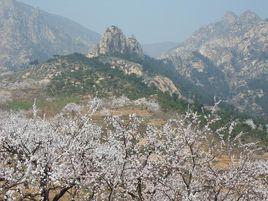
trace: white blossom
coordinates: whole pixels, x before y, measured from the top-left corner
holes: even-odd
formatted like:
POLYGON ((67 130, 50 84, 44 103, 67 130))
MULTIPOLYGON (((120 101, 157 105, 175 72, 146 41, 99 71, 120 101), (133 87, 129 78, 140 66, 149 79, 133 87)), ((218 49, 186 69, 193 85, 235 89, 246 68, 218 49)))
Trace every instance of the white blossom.
POLYGON ((204 117, 205 125, 198 114, 190 111, 168 121, 163 127, 147 126, 137 115, 131 115, 127 118, 108 115, 100 126, 94 123, 93 116, 101 103, 99 99, 93 99, 90 103, 88 112, 71 114, 66 112, 46 120, 36 116, 32 119, 18 113, 11 113, 3 112, 0 118, 0 200, 59 200, 64 196, 74 200, 171 200, 192 201, 215 200, 227 201, 236 200, 251 200, 260 201, 268 199, 268 162, 256 156, 260 152, 255 143, 243 144, 240 139, 241 134, 233 138, 234 122, 216 130, 210 126, 221 119, 212 113, 204 117), (217 138, 227 132, 231 136, 227 139, 217 138))

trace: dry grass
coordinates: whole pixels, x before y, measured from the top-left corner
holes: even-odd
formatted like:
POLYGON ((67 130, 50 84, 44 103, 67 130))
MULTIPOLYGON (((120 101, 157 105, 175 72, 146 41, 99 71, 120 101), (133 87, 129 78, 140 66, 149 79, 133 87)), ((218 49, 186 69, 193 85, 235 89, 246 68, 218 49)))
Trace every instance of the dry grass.
POLYGON ((223 155, 217 158, 216 159, 214 166, 214 167, 218 169, 224 169, 222 170, 227 169, 228 169, 228 166, 229 168, 231 162, 230 158, 226 155, 223 155))

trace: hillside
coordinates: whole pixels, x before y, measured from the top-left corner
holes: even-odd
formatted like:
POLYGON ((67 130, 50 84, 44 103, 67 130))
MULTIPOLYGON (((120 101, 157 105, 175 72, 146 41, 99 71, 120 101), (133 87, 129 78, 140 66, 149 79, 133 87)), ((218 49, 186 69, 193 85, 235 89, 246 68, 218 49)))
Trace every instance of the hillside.
POLYGON ((237 16, 233 13, 227 12, 221 21, 203 27, 196 32, 186 41, 173 50, 167 53, 163 58, 173 62, 175 64, 178 74, 186 78, 197 86, 206 89, 209 87, 215 95, 240 109, 242 111, 258 115, 267 116, 268 112, 267 74, 268 74, 267 68, 268 60, 267 51, 268 53, 268 23, 259 17, 254 13, 250 11, 246 11, 241 16, 237 16))
POLYGON ((182 111, 187 108, 185 101, 177 99, 181 96, 179 88, 176 87, 171 80, 166 77, 152 74, 150 75, 145 72, 141 64, 135 63, 127 60, 123 58, 102 56, 90 59, 81 54, 74 54, 66 56, 57 56, 53 59, 38 65, 33 65, 22 71, 9 75, 3 75, 0 88, 2 96, 2 107, 11 101, 17 101, 23 103, 27 102, 30 108, 34 98, 47 100, 47 97, 82 97, 88 95, 92 97, 97 96, 101 98, 116 97, 120 97, 124 95, 133 101, 143 97, 150 99, 158 100, 164 109, 173 107, 182 111))
POLYGON ((0 5, 0 71, 21 66, 30 63, 30 62, 43 61, 56 54, 70 54, 76 52, 87 53, 92 46, 98 42, 100 36, 96 32, 89 30, 74 22, 66 18, 51 14, 17 1, 15 0, 1 0, 0 5))
MULTIPOLYGON (((133 113, 139 114, 153 124, 185 112, 190 109, 199 113, 208 112, 213 108, 208 106, 202 109, 202 105, 196 102, 191 102, 181 94, 181 90, 168 77, 162 76, 151 70, 149 64, 148 60, 143 63, 137 63, 127 60, 123 57, 105 56, 100 56, 93 58, 88 58, 81 54, 75 54, 64 56, 58 56, 48 61, 37 65, 33 65, 22 71, 12 74, 6 74, 1 77, 0 90, 1 100, 0 105, 0 109, 6 110, 25 111, 31 110, 34 100, 37 99, 37 106, 41 113, 46 115, 52 117, 64 109, 67 104, 78 104, 79 106, 71 106, 71 108, 81 107, 94 97, 100 97, 106 104, 107 109, 114 114, 129 115, 133 113), (119 105, 119 107, 114 108, 114 104, 119 105)), ((249 140, 262 139, 262 143, 267 143, 267 127, 262 119, 251 119, 251 117, 227 107, 227 108, 217 108, 218 113, 221 118, 216 127, 227 124, 232 120, 236 121, 234 133, 246 132, 244 138, 249 140)))

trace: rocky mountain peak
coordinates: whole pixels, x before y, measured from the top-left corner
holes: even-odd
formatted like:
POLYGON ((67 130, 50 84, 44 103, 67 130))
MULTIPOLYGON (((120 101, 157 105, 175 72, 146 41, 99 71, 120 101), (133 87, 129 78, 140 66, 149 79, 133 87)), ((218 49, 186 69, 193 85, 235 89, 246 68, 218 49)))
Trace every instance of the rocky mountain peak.
POLYGON ((126 38, 123 33, 119 28, 115 26, 110 26, 112 27, 107 28, 105 32, 103 34, 101 40, 99 44, 99 54, 113 54, 118 53, 122 54, 126 52, 127 50, 127 42, 126 38))
POLYGON ((122 34, 123 36, 123 33, 121 29, 119 27, 115 26, 111 26, 107 28, 104 34, 104 35, 110 32, 110 33, 115 34, 122 34))
POLYGON ((229 11, 225 13, 223 19, 223 21, 229 24, 233 24, 237 22, 238 18, 238 16, 234 13, 229 11))
POLYGON ((248 22, 253 23, 261 21, 261 19, 256 13, 249 10, 248 10, 244 12, 243 12, 240 17, 240 20, 243 22, 248 22))
POLYGON ((143 57, 144 55, 142 47, 135 37, 133 36, 127 39, 128 48, 128 51, 132 54, 139 55, 137 56, 143 57))
POLYGON ((93 57, 101 55, 116 55, 120 54, 124 55, 133 55, 141 57, 145 56, 144 55, 143 51, 141 46, 134 36, 128 38, 123 34, 122 30, 115 26, 112 26, 107 28, 105 32, 103 34, 99 44, 88 54, 88 57, 93 57))

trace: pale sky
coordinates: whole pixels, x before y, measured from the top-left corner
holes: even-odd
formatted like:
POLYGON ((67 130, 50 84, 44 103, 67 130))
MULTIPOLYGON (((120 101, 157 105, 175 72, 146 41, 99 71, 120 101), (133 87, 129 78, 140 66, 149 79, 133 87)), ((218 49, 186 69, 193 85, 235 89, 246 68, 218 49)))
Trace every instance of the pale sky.
POLYGON ((119 26, 127 35, 135 35, 137 39, 143 43, 150 43, 168 41, 180 42, 189 37, 195 31, 202 26, 216 21, 220 20, 226 11, 232 11, 239 14, 247 10, 251 10, 257 13, 261 18, 268 18, 268 0, 19 0, 26 3, 40 8, 49 12, 67 17, 83 25, 88 28, 97 32, 102 33, 108 26, 115 25, 119 26))

